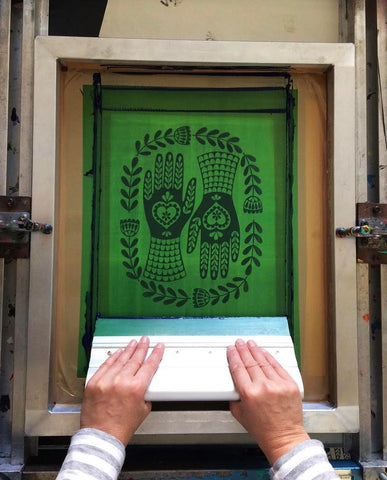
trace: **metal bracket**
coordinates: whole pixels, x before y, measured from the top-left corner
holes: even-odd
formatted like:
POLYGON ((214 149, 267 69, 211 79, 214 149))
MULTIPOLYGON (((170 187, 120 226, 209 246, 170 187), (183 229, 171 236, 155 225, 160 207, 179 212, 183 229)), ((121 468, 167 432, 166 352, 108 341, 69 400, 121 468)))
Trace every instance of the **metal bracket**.
POLYGON ((37 222, 33 222, 30 218, 31 206, 31 198, 19 196, 12 197, 8 196, 0 196, 0 258, 4 258, 8 260, 19 258, 29 258, 30 250, 30 233, 38 231, 49 235, 52 231, 52 226, 48 224, 42 224, 37 222))
POLYGON ((349 228, 342 227, 336 228, 336 236, 340 238, 351 237, 357 237, 357 256, 358 262, 362 262, 374 265, 387 264, 387 204, 371 203, 357 203, 357 225, 349 228))
POLYGON ((363 480, 386 480, 387 478, 386 471, 387 473, 387 462, 385 461, 376 459, 372 461, 361 461, 360 464, 362 468, 363 472, 363 480))

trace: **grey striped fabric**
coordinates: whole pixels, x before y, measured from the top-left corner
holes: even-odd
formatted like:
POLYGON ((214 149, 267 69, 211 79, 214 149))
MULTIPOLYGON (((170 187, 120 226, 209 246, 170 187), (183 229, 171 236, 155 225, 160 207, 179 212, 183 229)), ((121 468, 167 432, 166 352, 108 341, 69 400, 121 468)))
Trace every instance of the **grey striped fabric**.
MULTIPOLYGON (((66 457, 56 480, 117 480, 125 459, 125 449, 122 443, 114 437, 99 430, 86 428, 80 430, 74 434, 66 457)), ((309 440, 298 445, 278 460, 270 470, 270 476, 272 480, 329 480, 339 478, 334 471, 328 460, 322 443, 316 440, 309 440)))
POLYGON ((270 476, 272 480, 281 480, 285 479, 292 480, 327 480, 339 478, 328 460, 322 443, 316 440, 309 440, 299 444, 280 458, 273 466, 270 471, 270 476))
POLYGON ((125 459, 125 449, 122 443, 114 437, 102 431, 96 429, 86 428, 78 431, 73 435, 67 455, 56 480, 116 480, 120 472, 125 459))

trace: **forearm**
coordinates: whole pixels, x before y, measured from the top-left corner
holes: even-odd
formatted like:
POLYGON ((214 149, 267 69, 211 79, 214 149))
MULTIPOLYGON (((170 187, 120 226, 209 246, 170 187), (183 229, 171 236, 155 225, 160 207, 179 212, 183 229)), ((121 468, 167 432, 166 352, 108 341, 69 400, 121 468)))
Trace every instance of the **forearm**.
POLYGON ((114 437, 102 431, 91 428, 84 428, 76 432, 72 438, 68 453, 56 480, 77 480, 81 479, 90 480, 97 478, 100 480, 116 480, 121 470, 125 457, 125 449, 122 443, 114 437))
POLYGON ((322 443, 316 440, 309 440, 299 444, 276 461, 270 471, 270 476, 272 480, 280 480, 284 479, 291 480, 295 480, 299 478, 317 478, 321 480, 337 479, 338 477, 328 460, 322 443))

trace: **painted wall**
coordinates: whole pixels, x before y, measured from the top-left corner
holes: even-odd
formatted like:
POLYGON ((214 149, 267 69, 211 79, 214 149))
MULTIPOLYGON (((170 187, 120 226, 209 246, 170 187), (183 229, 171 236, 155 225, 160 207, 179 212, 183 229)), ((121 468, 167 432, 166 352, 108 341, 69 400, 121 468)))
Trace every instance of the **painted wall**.
POLYGON ((139 38, 156 39, 226 40, 243 41, 280 41, 303 42, 339 42, 339 2, 335 0, 187 0, 108 0, 104 18, 100 32, 101 37, 139 38))

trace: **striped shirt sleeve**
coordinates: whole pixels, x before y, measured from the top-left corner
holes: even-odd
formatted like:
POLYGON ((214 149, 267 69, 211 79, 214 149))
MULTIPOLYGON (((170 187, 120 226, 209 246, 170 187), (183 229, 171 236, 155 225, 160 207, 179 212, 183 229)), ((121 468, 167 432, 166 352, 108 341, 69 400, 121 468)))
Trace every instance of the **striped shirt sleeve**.
POLYGON ((120 472, 125 459, 125 449, 123 444, 116 438, 100 430, 89 428, 79 429, 73 436, 68 452, 61 469, 56 480, 116 480, 120 472))
POLYGON ((296 445, 294 448, 278 459, 270 470, 270 478, 273 480, 329 480, 339 478, 336 474, 333 468, 329 462, 322 443, 317 440, 309 440, 296 445))

